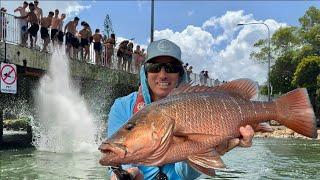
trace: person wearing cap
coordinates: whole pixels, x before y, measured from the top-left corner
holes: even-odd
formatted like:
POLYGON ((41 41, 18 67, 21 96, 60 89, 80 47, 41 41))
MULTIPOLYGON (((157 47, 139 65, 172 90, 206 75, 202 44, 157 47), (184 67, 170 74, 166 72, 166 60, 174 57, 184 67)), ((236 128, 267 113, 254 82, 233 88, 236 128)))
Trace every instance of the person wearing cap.
MULTIPOLYGON (((147 49, 147 58, 143 64, 140 71, 140 86, 137 92, 134 92, 126 96, 122 97, 116 99, 110 110, 108 117, 107 137, 109 138, 129 120, 131 116, 147 105, 151 103, 166 97, 172 90, 180 84, 187 81, 187 76, 182 64, 180 48, 174 43, 165 39, 151 42, 147 49)), ((185 162, 177 162, 175 163, 166 164, 160 167, 150 166, 143 166, 123 165, 123 168, 128 172, 136 179, 159 179, 163 178, 172 179, 195 179, 201 175, 200 173, 192 168, 185 162)), ((254 132, 251 126, 240 127, 240 133, 243 138, 239 140, 238 138, 233 139, 226 143, 220 145, 216 148, 220 154, 223 154, 229 150, 239 145, 242 146, 247 147, 251 146, 251 144, 254 132)), ((116 179, 116 175, 112 172, 111 179, 116 179)))

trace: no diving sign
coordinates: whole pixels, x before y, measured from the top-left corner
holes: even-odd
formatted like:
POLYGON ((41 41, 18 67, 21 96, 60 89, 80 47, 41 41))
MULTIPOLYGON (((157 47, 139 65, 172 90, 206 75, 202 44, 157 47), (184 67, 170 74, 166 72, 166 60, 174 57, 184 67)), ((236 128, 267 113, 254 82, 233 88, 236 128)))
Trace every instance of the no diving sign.
POLYGON ((15 65, 13 64, 1 63, 0 76, 1 84, 0 84, 2 94, 3 93, 10 93, 15 94, 17 90, 17 70, 15 65))

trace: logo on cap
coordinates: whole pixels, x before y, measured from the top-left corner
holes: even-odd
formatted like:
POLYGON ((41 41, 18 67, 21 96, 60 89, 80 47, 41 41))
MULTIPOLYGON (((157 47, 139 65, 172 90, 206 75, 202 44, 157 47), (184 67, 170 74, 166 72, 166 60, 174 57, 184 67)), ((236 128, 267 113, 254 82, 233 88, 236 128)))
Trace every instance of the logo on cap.
POLYGON ((169 41, 163 40, 162 42, 161 40, 157 46, 158 50, 164 53, 170 52, 172 49, 173 48, 171 43, 169 41))

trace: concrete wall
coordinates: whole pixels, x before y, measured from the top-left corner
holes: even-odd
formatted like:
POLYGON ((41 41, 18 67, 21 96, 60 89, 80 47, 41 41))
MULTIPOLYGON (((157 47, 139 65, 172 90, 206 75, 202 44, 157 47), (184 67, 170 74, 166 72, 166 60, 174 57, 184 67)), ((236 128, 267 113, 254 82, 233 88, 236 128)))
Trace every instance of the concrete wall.
MULTIPOLYGON (((108 111, 115 98, 126 95, 135 90, 137 91, 139 79, 137 75, 126 72, 107 68, 86 63, 76 60, 70 60, 70 72, 75 84, 80 88, 80 92, 87 101, 90 111, 97 115, 98 119, 105 120, 108 111)), ((9 63, 16 64, 18 70, 17 95, 0 93, 0 109, 1 113, 4 109, 8 109, 19 115, 21 110, 26 111, 25 113, 29 113, 34 116, 36 116, 34 108, 34 103, 33 94, 37 95, 35 90, 39 82, 39 80, 49 67, 51 56, 49 53, 44 53, 19 46, 19 45, 6 44, 6 58, 9 63)), ((4 43, 0 41, 0 62, 4 62, 5 47, 4 43)), ((0 118, 0 137, 2 132, 1 117, 0 118)))

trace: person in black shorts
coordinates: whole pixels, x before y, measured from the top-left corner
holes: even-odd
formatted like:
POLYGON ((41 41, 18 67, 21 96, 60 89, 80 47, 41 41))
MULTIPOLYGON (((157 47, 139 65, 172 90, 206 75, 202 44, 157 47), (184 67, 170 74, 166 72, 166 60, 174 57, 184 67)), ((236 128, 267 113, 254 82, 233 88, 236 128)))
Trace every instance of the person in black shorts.
POLYGON ((58 28, 61 22, 61 19, 59 17, 59 11, 57 8, 54 13, 54 17, 52 18, 51 29, 51 39, 54 46, 55 44, 55 43, 57 39, 58 32, 58 28))
POLYGON ((42 51, 46 52, 47 51, 47 47, 50 41, 48 28, 50 27, 52 22, 52 18, 54 14, 52 11, 50 11, 48 16, 47 17, 43 17, 41 20, 41 27, 40 31, 41 37, 44 41, 44 43, 42 51))
POLYGON ((90 51, 89 47, 90 45, 90 40, 89 42, 91 35, 92 37, 91 29, 90 31, 89 24, 84 22, 83 22, 80 24, 84 27, 82 28, 84 29, 80 30, 79 34, 81 38, 80 44, 81 58, 81 59, 86 61, 89 57, 90 51))
POLYGON ((35 11, 35 5, 33 3, 29 3, 29 8, 30 12, 28 14, 24 16, 16 17, 14 18, 23 19, 27 19, 28 21, 31 25, 29 29, 26 31, 29 33, 30 37, 30 47, 33 48, 34 38, 36 38, 39 27, 38 20, 37 16, 34 11, 35 11))
POLYGON ((63 44, 64 34, 62 26, 63 27, 64 20, 63 22, 64 18, 65 20, 66 14, 62 13, 64 14, 61 14, 60 19, 60 23, 58 27, 58 31, 59 31, 57 35, 57 38, 60 46, 61 45, 63 44))
POLYGON ((77 38, 75 36, 77 32, 76 28, 80 19, 77 17, 75 17, 73 21, 69 21, 64 28, 64 31, 66 35, 66 52, 71 58, 71 54, 73 54, 73 58, 77 58, 77 55, 79 46, 79 42, 77 38), (71 51, 72 49, 73 53, 71 51))
POLYGON ((101 57, 102 47, 101 42, 103 39, 102 35, 100 33, 100 29, 96 29, 95 32, 96 33, 92 36, 93 38, 94 45, 95 55, 95 60, 97 65, 101 65, 102 63, 101 57))

